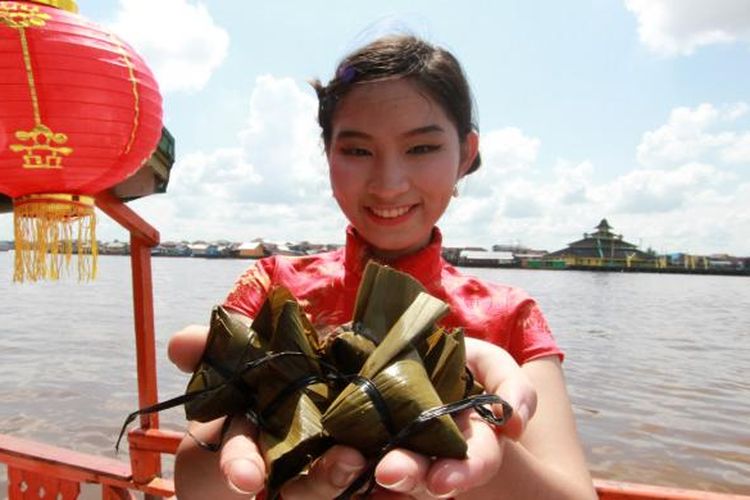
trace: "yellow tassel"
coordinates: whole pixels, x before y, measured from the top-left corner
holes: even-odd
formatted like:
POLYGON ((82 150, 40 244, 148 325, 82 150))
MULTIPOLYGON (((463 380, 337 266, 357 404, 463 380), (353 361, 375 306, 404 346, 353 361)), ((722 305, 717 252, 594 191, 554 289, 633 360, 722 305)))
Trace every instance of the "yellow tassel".
POLYGON ((14 273, 14 281, 58 280, 63 274, 69 273, 73 252, 77 252, 78 281, 87 281, 95 278, 97 270, 96 262, 98 251, 95 228, 94 198, 85 196, 60 194, 46 194, 44 195, 29 195, 14 199, 15 268, 14 273))

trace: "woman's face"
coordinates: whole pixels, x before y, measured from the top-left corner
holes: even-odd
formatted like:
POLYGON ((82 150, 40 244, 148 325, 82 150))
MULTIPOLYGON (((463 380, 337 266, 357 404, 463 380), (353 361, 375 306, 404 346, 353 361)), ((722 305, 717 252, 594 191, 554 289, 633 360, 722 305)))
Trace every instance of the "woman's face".
POLYGON ((456 128, 439 104, 433 100, 412 81, 406 78, 356 85, 340 102, 334 115, 331 140, 328 157, 333 194, 345 215, 363 238, 375 248, 375 253, 384 258, 391 258, 417 251, 429 243, 432 229, 447 207, 458 179, 468 170, 477 152, 478 140, 476 133, 471 133, 462 144, 456 128))

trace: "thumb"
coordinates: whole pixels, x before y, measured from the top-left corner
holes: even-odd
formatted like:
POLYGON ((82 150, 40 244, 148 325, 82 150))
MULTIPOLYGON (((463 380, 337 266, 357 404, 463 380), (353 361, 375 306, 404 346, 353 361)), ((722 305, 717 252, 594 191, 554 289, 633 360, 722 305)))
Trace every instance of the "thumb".
MULTIPOLYGON (((505 435, 513 439, 518 439, 536 410, 537 402, 537 396, 536 391, 528 378, 521 368, 507 351, 493 344, 478 339, 466 338, 467 364, 478 382, 484 386, 487 393, 499 395, 513 408, 513 414, 501 431, 505 435)), ((493 412, 499 417, 505 416, 501 405, 493 405, 493 412)))
POLYGON ((257 436, 257 430, 246 418, 237 416, 233 418, 220 453, 220 468, 227 483, 232 489, 242 493, 256 493, 263 489, 265 476, 265 463, 254 440, 257 436))
POLYGON ((183 372, 190 373, 195 370, 202 356, 205 349, 208 336, 208 326, 204 325, 190 325, 172 335, 168 342, 167 353, 170 360, 174 364, 183 372))

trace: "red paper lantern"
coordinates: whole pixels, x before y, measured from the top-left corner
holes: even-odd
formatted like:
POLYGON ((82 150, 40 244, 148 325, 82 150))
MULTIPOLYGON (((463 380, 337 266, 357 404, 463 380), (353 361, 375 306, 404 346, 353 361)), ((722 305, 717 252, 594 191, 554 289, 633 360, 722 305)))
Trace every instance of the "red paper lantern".
POLYGON ((151 155, 161 134, 161 99, 155 79, 141 58, 125 43, 110 32, 79 16, 74 0, 36 0, 32 1, 0 1, 0 192, 13 198, 16 256, 14 280, 58 278, 65 259, 69 261, 76 239, 79 259, 79 278, 87 279, 95 275, 96 246, 93 195, 112 186, 136 171, 151 155))

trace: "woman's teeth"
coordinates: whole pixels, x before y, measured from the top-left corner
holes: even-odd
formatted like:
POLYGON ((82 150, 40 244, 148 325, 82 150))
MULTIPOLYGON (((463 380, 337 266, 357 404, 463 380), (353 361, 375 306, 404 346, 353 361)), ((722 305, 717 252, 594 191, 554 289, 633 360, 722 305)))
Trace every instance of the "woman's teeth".
POLYGON ((383 218, 395 218, 403 215, 409 211, 411 207, 409 205, 404 207, 390 208, 383 209, 373 208, 369 209, 377 216, 383 218))

